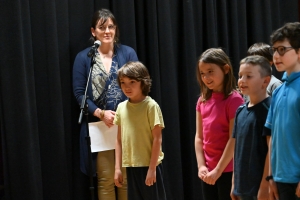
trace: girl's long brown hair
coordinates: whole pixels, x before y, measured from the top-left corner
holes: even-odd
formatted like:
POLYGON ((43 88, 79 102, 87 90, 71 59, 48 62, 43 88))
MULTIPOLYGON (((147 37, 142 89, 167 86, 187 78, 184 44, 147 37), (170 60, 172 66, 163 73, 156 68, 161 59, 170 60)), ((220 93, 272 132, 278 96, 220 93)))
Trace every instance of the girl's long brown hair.
POLYGON ((206 86, 202 80, 201 74, 199 68, 199 66, 200 62, 216 64, 220 67, 224 74, 223 91, 225 100, 232 92, 232 91, 236 89, 236 80, 234 76, 232 66, 229 58, 224 51, 220 48, 211 48, 206 50, 206 51, 202 53, 198 60, 196 70, 197 79, 200 86, 201 100, 203 102, 209 99, 212 95, 212 90, 211 90, 206 86), (225 65, 228 65, 229 67, 228 73, 225 73, 225 65))

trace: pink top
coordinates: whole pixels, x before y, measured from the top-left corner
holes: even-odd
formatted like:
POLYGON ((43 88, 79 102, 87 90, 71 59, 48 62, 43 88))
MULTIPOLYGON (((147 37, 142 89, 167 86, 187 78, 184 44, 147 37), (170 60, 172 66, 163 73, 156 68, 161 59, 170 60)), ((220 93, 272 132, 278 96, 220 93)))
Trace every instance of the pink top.
MULTIPOLYGON (((213 170, 215 168, 221 157, 229 139, 229 124, 231 119, 235 118, 235 114, 238 107, 244 102, 242 96, 238 92, 234 91, 227 99, 223 99, 224 97, 223 93, 217 93, 213 92, 211 98, 205 102, 200 102, 201 96, 198 100, 196 107, 196 111, 198 111, 202 117, 203 135, 203 149, 207 167, 209 171, 213 170)), ((233 171, 233 165, 232 159, 226 168, 225 168, 224 172, 229 172, 233 171)))

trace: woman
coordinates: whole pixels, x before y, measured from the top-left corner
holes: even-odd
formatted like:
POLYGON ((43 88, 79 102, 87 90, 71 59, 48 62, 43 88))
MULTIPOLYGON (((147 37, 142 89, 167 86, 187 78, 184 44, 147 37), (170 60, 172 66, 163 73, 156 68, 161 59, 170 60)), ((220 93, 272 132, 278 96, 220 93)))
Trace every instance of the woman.
MULTIPOLYGON (((139 61, 136 53, 132 48, 118 43, 119 36, 119 32, 116 20, 113 14, 108 9, 102 9, 95 12, 92 19, 91 30, 92 36, 91 38, 92 42, 98 39, 101 43, 95 56, 95 61, 88 86, 87 96, 87 100, 89 116, 89 121, 93 122, 101 120, 110 128, 113 124, 115 111, 119 103, 125 100, 126 96, 122 92, 117 83, 117 70, 129 61, 139 61)), ((98 198, 102 200, 116 200, 114 182, 114 167, 115 163, 114 156, 114 150, 109 150, 96 153, 92 155, 93 161, 93 169, 95 169, 95 162, 98 182, 98 198)), ((80 106, 84 94, 91 63, 91 58, 87 56, 91 48, 90 47, 78 53, 75 59, 73 69, 73 92, 80 106)), ((88 153, 89 149, 85 137, 87 136, 86 129, 87 124, 84 118, 81 124, 80 139, 80 168, 83 173, 88 174, 89 170, 88 153)), ((127 199, 127 184, 125 179, 124 187, 117 189, 117 195, 119 200, 123 200, 127 199)))

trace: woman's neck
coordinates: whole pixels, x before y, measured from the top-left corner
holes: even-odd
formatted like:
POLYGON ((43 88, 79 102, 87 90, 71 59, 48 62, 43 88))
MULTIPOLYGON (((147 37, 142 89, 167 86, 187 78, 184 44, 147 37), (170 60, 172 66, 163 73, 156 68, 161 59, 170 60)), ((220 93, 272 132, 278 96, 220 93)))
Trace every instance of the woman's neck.
POLYGON ((108 54, 113 52, 114 46, 113 44, 101 44, 101 46, 99 48, 100 53, 104 54, 108 54))
POLYGON ((112 58, 114 53, 113 50, 113 45, 105 44, 101 45, 99 48, 99 52, 102 58, 104 59, 108 58, 112 58))

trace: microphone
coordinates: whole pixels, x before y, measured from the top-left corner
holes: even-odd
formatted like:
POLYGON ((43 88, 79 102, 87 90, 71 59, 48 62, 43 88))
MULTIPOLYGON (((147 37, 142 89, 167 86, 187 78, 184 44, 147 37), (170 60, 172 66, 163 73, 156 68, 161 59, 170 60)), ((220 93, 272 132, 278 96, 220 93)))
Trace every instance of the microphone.
POLYGON ((89 57, 90 57, 94 56, 98 48, 101 44, 102 43, 98 40, 97 39, 94 43, 94 44, 91 48, 87 55, 89 57))

